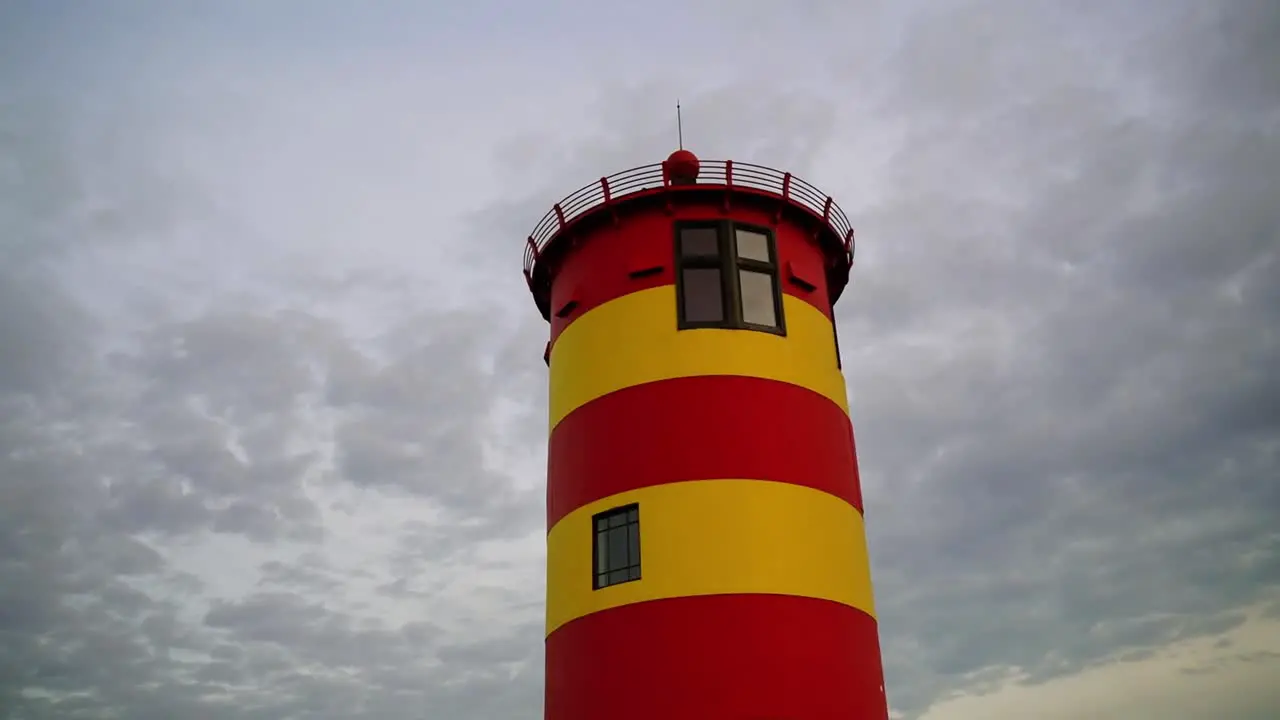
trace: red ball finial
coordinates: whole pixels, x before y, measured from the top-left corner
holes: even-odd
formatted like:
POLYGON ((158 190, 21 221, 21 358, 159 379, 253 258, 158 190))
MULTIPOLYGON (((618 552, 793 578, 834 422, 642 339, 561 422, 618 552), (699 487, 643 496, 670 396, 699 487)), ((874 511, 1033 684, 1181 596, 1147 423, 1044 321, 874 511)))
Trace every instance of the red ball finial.
POLYGON ((687 150, 681 149, 671 153, 666 162, 668 174, 672 181, 681 182, 693 182, 697 178, 700 168, 700 162, 696 155, 687 150))

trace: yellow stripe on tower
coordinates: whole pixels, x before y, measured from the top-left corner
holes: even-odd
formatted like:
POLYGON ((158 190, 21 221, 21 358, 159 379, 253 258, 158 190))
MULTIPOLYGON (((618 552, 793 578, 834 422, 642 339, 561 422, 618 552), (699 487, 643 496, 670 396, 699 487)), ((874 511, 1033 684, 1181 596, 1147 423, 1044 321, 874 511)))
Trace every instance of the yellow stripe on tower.
POLYGON ((862 515, 846 501, 824 492, 793 484, 756 480, 696 480, 653 486, 614 495, 578 508, 555 524, 547 537, 547 635, 571 620, 599 611, 634 603, 686 596, 751 593, 792 595, 831 600, 874 614, 868 556, 862 515), (594 590, 592 560, 594 513, 638 502, 642 579, 594 590))
POLYGON ((845 382, 835 360, 834 331, 830 320, 810 304, 790 295, 782 295, 787 336, 755 331, 710 329, 677 330, 676 292, 674 284, 633 292, 591 309, 567 327, 554 344, 550 364, 550 424, 552 428, 577 407, 613 391, 640 384, 672 378, 705 375, 735 375, 771 379, 801 386, 826 396, 848 413, 845 382))

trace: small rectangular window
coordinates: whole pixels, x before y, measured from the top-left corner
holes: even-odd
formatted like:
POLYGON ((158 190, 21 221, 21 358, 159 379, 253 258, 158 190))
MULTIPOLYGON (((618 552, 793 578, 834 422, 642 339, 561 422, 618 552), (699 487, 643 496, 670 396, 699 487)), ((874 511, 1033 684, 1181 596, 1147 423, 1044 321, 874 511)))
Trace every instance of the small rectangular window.
POLYGON ((725 221, 676 222, 677 258, 678 327, 682 329, 707 328, 724 328, 768 331, 785 335, 776 247, 773 232, 767 229, 725 221))
POLYGON ((640 580, 640 541, 638 504, 610 509, 593 517, 595 540, 593 548, 594 588, 599 589, 620 583, 640 580))

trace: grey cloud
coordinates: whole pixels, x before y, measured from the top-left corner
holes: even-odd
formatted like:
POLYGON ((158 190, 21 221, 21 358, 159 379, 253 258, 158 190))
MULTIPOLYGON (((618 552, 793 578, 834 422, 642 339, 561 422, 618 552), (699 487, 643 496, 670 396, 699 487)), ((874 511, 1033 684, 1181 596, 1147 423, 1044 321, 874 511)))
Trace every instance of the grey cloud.
POLYGON ((201 647, 174 625, 175 604, 155 599, 151 593, 169 591, 175 599, 190 589, 190 578, 169 568, 155 550, 134 536, 111 532, 97 522, 94 504, 103 500, 93 483, 92 458, 79 455, 48 418, 35 410, 16 412, 10 407, 0 430, 0 545, 6 549, 0 567, 0 673, 5 685, 0 695, 17 717, 79 717, 100 712, 101 702, 117 703, 120 690, 147 682, 158 668, 154 653, 170 647, 201 647), (86 706, 83 698, 65 693, 94 692, 95 703, 86 706), (50 697, 18 695, 22 689, 44 690, 50 697))
MULTIPOLYGON (((374 704, 412 715, 433 699, 412 667, 426 658, 439 633, 422 621, 391 630, 373 628, 278 591, 240 603, 219 602, 209 611, 204 632, 179 619, 179 606, 155 597, 190 598, 192 577, 169 566, 150 544, 178 536, 194 538, 207 531, 238 534, 262 543, 319 539, 319 517, 305 485, 317 458, 288 450, 303 425, 307 403, 321 402, 332 387, 341 406, 369 408, 389 403, 393 424, 406 437, 432 437, 422 419, 451 404, 460 410, 440 427, 460 421, 475 435, 489 399, 476 398, 469 408, 456 405, 454 392, 471 378, 432 378, 453 351, 466 363, 466 337, 456 331, 418 356, 392 362, 392 371, 378 374, 368 360, 306 316, 213 315, 156 326, 138 344, 99 363, 78 344, 72 322, 82 311, 69 301, 48 304, 47 322, 3 325, 5 349, 60 329, 69 330, 65 342, 48 345, 35 369, 49 370, 50 383, 33 374, 19 377, 0 394, 0 549, 0 676, 6 678, 0 696, 17 717, 101 717, 105 707, 143 717, 340 717, 374 704), (344 684, 305 675, 298 662, 381 673, 365 682, 344 684), (229 632, 250 650, 218 643, 208 631, 229 632), (209 655, 209 661, 178 660, 174 650, 209 655), (90 691, 93 703, 73 694, 90 691), (22 694, 35 688, 51 695, 22 694)), ((440 462, 459 452, 471 452, 449 466, 449 484, 404 486, 416 492, 437 493, 470 516, 492 506, 491 530, 522 516, 525 527, 535 527, 539 516, 503 493, 503 481, 484 469, 473 436, 464 443, 439 442, 421 466, 439 472, 440 462)), ((313 554, 298 573, 277 564, 265 569, 265 578, 290 589, 334 575, 313 554)), ((430 548, 414 545, 418 568, 432 559, 430 548)), ((492 537, 478 526, 472 539, 492 537)), ((1 311, 26 311, 14 303, 1 311)), ((24 290, 14 297, 35 299, 24 290)))
MULTIPOLYGON (((1277 209, 1277 17, 1272 3, 1173 3, 1160 10, 1089 3, 1071 22, 1050 5, 961 2, 908 8, 904 31, 814 54, 858 107, 766 78, 683 97, 700 154, 774 164, 809 176, 842 201, 860 230, 859 265, 838 313, 862 461, 890 699, 913 718, 948 694, 996 689, 1015 667, 1033 684, 1117 659, 1147 658, 1172 641, 1223 634, 1280 583, 1274 520, 1280 513, 1280 387, 1266 370, 1280 365, 1277 209), (833 168, 825 152, 837 142, 876 131, 900 144, 884 168, 833 168), (866 178, 871 173, 873 197, 841 192, 866 178)), ((541 680, 541 623, 494 619, 485 636, 465 637, 429 616, 398 623, 359 615, 343 587, 379 582, 378 599, 420 615, 450 593, 451 571, 506 569, 480 552, 484 542, 538 535, 541 488, 517 491, 486 443, 538 455, 545 443, 545 327, 524 295, 515 265, 520 239, 555 199, 601 173, 659 159, 671 146, 669 106, 678 78, 607 88, 589 111, 597 129, 570 148, 532 136, 496 149, 494 160, 523 187, 471 216, 461 260, 502 299, 422 313, 409 299, 416 278, 359 275, 320 280, 300 266, 276 289, 296 311, 274 311, 244 299, 147 313, 150 327, 100 358, 105 310, 77 303, 76 273, 58 274, 58 263, 94 265, 85 243, 172 242, 193 216, 219 232, 241 231, 178 173, 165 179, 146 163, 179 148, 159 115, 131 134, 119 113, 96 135, 77 136, 50 106, 0 130, 4 152, 20 160, 0 195, 0 704, 20 717, 263 718, 538 717, 541 680), (430 504, 442 517, 385 528, 392 548, 356 573, 330 564, 325 512, 341 512, 349 490, 430 504), (300 559, 262 561, 245 597, 225 597, 165 559, 165 551, 224 534, 250 539, 255 553, 282 546, 304 551, 300 559), (400 318, 357 342, 328 313, 359 294, 400 318)), ((468 601, 535 616, 541 588, 488 586, 468 601)), ((855 27, 889 16, 809 3, 826 28, 855 27)), ((783 32, 788 19, 759 8, 749 24, 783 32)))
POLYGON ((116 400, 128 424, 122 433, 129 441, 116 476, 122 480, 111 486, 107 515, 115 526, 136 531, 183 533, 206 529, 244 535, 263 542, 279 539, 315 540, 322 536, 319 511, 306 492, 306 479, 316 472, 320 458, 312 451, 294 451, 291 446, 308 431, 305 421, 308 405, 323 394, 323 372, 352 363, 355 353, 324 324, 305 315, 287 313, 274 317, 245 314, 219 314, 163 325, 151 330, 134 350, 122 351, 112 358, 114 373, 131 380, 136 392, 116 400))
MULTIPOLYGON (((389 337, 384 368, 308 316, 213 315, 154 327, 136 346, 116 353, 103 366, 83 357, 74 382, 4 399, 8 407, 0 433, 3 509, 0 544, 18 563, 0 565, 0 633, 4 635, 5 701, 25 716, 89 717, 104 707, 127 708, 131 717, 288 717, 341 717, 378 707, 404 715, 439 702, 495 695, 473 689, 498 682, 485 659, 499 658, 502 678, 525 677, 523 693, 537 690, 528 670, 539 645, 524 634, 507 645, 495 639, 484 653, 469 655, 466 644, 449 646, 450 668, 432 671, 429 662, 441 633, 426 621, 391 628, 334 612, 290 592, 330 592, 354 577, 336 572, 314 551, 295 564, 267 563, 261 580, 273 589, 240 602, 216 601, 200 629, 178 619, 179 607, 153 597, 190 598, 190 577, 168 566, 150 544, 210 532, 242 535, 259 543, 319 540, 320 524, 308 483, 373 484, 437 499, 460 529, 437 546, 405 533, 402 571, 422 571, 477 542, 532 531, 541 522, 537 504, 485 466, 478 441, 493 397, 464 391, 487 384, 483 375, 443 375, 440 369, 485 364, 485 351, 470 344, 467 322, 447 315, 417 321, 409 349, 389 337), (358 478, 316 471, 317 456, 290 451, 290 442, 306 431, 309 411, 328 400, 343 424, 378 422, 369 433, 434 444, 399 476, 377 465, 358 478), (43 688, 53 699, 16 694, 8 688, 43 688), (92 689, 94 706, 64 693, 92 689), (178 660, 173 650, 210 656, 208 660, 178 660), (363 679, 336 680, 355 668, 363 679), (322 679, 301 668, 325 668, 322 679)), ((340 456, 351 448, 341 430, 334 436, 340 456)))
POLYGON ((463 645, 445 645, 440 648, 439 656, 442 661, 451 665, 461 664, 479 667, 495 667, 511 663, 517 663, 528 659, 542 639, 538 626, 529 626, 525 632, 521 632, 517 638, 506 638, 470 643, 463 645))
POLYGON ((1179 3, 1176 18, 1185 22, 1171 25, 1165 33, 1152 33, 1151 42, 1133 52, 1134 70, 1157 81, 1182 108, 1200 114, 1228 113, 1239 119, 1276 123, 1277 101, 1280 97, 1280 51, 1275 41, 1280 35, 1280 24, 1274 6, 1266 0, 1244 0, 1228 4, 1179 3))
POLYGON ((532 644, 526 635, 458 648, 446 645, 433 652, 427 648, 439 632, 426 623, 413 623, 393 632, 377 626, 358 626, 352 619, 285 592, 256 595, 239 604, 221 604, 210 611, 205 623, 231 632, 240 641, 277 644, 307 662, 333 669, 346 669, 346 680, 340 684, 284 671, 292 666, 278 666, 273 686, 293 702, 304 702, 316 708, 317 717, 338 717, 344 712, 376 713, 375 707, 399 714, 427 711, 445 713, 457 692, 469 698, 481 698, 499 681, 492 671, 493 665, 511 665, 517 676, 529 665, 532 644))
MULTIPOLYGON (((1280 362, 1275 295, 1280 216, 1267 190, 1280 181, 1274 122, 1266 127, 1256 96, 1191 117, 1143 115, 1125 90, 1147 82, 1177 93, 1168 105, 1192 104, 1185 78, 1126 76, 1085 92, 1066 65, 1019 72, 993 54, 1071 60, 1064 46, 1044 46, 1043 31, 993 43, 963 29, 970 23, 993 28, 974 5, 948 18, 929 18, 905 39, 903 53, 938 71, 898 85, 883 112, 915 108, 952 121, 908 128, 898 157, 896 200, 862 213, 862 263, 839 312, 863 465, 891 700, 911 716, 982 668, 1024 669, 1035 683, 1176 639, 1223 632, 1239 619, 1233 611, 1280 585, 1275 548, 1265 539, 1280 509, 1276 488, 1280 385, 1264 370, 1280 362), (932 334, 952 338, 944 345, 914 348, 910 339, 932 334), (951 73, 964 73, 962 84, 936 88, 951 73), (1266 558, 1243 568, 1237 558, 1253 553, 1266 558)), ((1212 25, 1172 28, 1169 36, 1215 48, 1239 42, 1212 25)))
POLYGON ((495 434, 495 401, 505 381, 499 377, 505 346, 486 347, 478 328, 487 326, 486 318, 470 312, 449 315, 433 314, 413 318, 388 333, 386 339, 400 350, 391 362, 358 376, 350 375, 330 384, 329 400, 344 414, 336 432, 338 469, 348 481, 360 486, 389 488, 431 498, 447 511, 458 526, 448 532, 457 540, 469 534, 462 521, 480 520, 471 530, 484 537, 527 533, 540 523, 536 498, 512 489, 507 478, 488 466, 483 443, 495 434))
POLYGON ((88 317, 64 295, 45 271, 18 265, 0 268, 0 337, 13 339, 0 346, 0 393, 7 395, 52 389, 64 376, 76 372, 75 354, 83 348, 79 339, 93 327, 88 317))
POLYGON ((328 593, 341 587, 346 578, 330 569, 322 554, 312 551, 302 556, 297 562, 289 563, 271 560, 260 567, 261 575, 260 584, 319 594, 328 593))
POLYGON ((180 387, 190 396, 206 397, 213 414, 267 411, 289 406, 313 385, 309 351, 319 350, 321 362, 325 359, 325 328, 321 322, 298 313, 284 313, 276 318, 244 312, 213 313, 193 321, 166 326, 150 333, 139 350, 137 360, 147 364, 136 369, 147 378, 153 395, 162 398, 180 387))

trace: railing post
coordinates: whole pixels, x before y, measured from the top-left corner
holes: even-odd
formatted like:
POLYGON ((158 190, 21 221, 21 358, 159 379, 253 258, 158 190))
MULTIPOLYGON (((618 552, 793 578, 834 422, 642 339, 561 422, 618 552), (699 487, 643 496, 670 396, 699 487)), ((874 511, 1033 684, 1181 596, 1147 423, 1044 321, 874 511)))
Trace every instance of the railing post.
POLYGON ((851 227, 846 233, 844 241, 844 248, 847 260, 851 263, 852 257, 853 241, 854 231, 851 227))
POLYGON ((527 238, 527 245, 530 251, 534 263, 536 263, 541 255, 537 244, 532 235, 527 238))
POLYGON ((564 229, 566 225, 565 217, 561 205, 558 203, 554 205, 554 211, 557 217, 559 224, 560 231, 564 229))
POLYGON ((613 206, 612 202, 611 189, 609 185, 608 177, 602 177, 600 181, 603 197, 603 206, 607 208, 614 225, 618 225, 619 219, 617 208, 613 206))
POLYGON ((725 160, 725 182, 726 188, 723 200, 723 212, 727 214, 730 210, 731 206, 731 200, 733 192, 733 160, 725 160))
POLYGON ((784 199, 789 199, 789 195, 792 177, 791 172, 786 172, 784 175, 782 189, 782 195, 784 199))
POLYGON ((664 198, 664 206, 666 214, 671 215, 674 213, 673 202, 669 190, 671 187, 671 181, 669 165, 667 161, 661 162, 662 186, 664 190, 663 196, 664 198))
POLYGON ((829 222, 831 208, 833 203, 833 198, 830 196, 828 196, 825 201, 824 205, 823 214, 823 222, 829 222))

